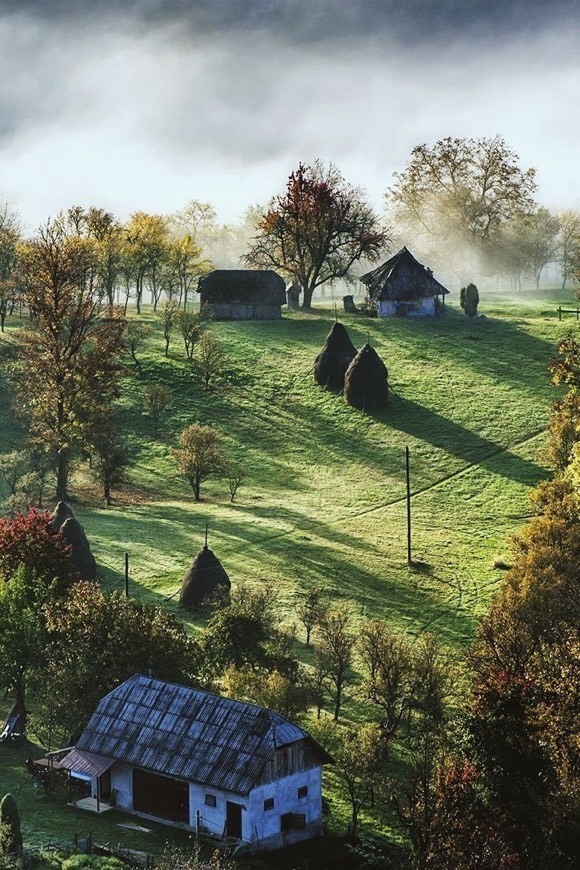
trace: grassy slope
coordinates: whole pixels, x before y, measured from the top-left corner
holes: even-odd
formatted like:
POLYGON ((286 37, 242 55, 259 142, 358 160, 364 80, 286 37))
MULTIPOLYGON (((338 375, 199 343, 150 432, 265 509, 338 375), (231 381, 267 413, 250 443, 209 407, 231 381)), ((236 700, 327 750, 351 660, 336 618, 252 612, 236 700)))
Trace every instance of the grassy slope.
MULTIPOLYGON (((519 526, 527 511, 527 492, 546 473, 537 457, 554 392, 549 385, 547 367, 557 337, 568 327, 555 317, 555 305, 511 308, 503 304, 484 308, 487 318, 470 321, 451 307, 444 319, 382 321, 343 316, 356 346, 369 339, 386 362, 396 394, 383 414, 365 416, 313 383, 310 367, 333 321, 330 311, 286 314, 281 322, 215 323, 210 327, 227 351, 229 371, 207 394, 185 360, 176 335, 169 360, 162 356, 162 337, 151 313, 141 318, 155 327, 142 354, 144 376, 126 379, 123 402, 124 425, 133 446, 132 483, 111 508, 102 507, 97 491, 79 476, 72 488, 79 501, 75 506, 89 537, 106 586, 121 588, 125 550, 129 552, 133 594, 173 607, 182 576, 203 541, 205 523, 209 521, 211 545, 234 581, 273 578, 289 614, 294 590, 309 582, 329 584, 337 597, 353 601, 358 612, 381 616, 414 633, 429 627, 454 646, 472 635, 475 617, 484 609, 500 575, 492 569, 493 558, 506 552, 506 537, 519 526), (178 475, 171 454, 179 431, 194 421, 218 427, 229 455, 244 465, 248 477, 232 505, 224 481, 210 480, 203 486, 201 504, 195 504, 188 483, 178 475), (142 388, 153 379, 163 381, 173 389, 174 403, 157 439, 142 409, 142 388), (405 445, 411 448, 413 551, 419 570, 409 570, 406 563, 405 445)), ((5 412, 0 423, 4 451, 17 444, 18 434, 5 412)), ((0 400, 7 409, 6 393, 0 391, 0 400)))
POLYGON ((292 592, 309 581, 330 584, 337 597, 354 601, 358 611, 383 617, 414 633, 429 627, 451 644, 460 644, 473 633, 474 619, 485 606, 500 576, 492 568, 493 558, 506 550, 506 536, 518 527, 527 511, 527 492, 545 472, 537 457, 554 392, 548 383, 547 364, 563 325, 534 308, 524 312, 500 308, 488 311, 487 319, 471 321, 452 310, 444 320, 374 321, 344 318, 357 347, 369 338, 389 367, 391 383, 396 392, 387 411, 373 418, 346 407, 341 397, 322 391, 312 382, 311 365, 333 320, 329 312, 291 315, 276 323, 213 324, 211 328, 228 352, 230 374, 206 395, 182 358, 176 341, 170 360, 160 356, 160 335, 153 336, 144 356, 144 378, 128 380, 124 404, 127 428, 134 433, 134 499, 123 496, 112 510, 95 506, 85 496, 78 506, 108 585, 120 585, 124 550, 130 551, 132 578, 139 594, 157 600, 175 593, 185 569, 202 542, 205 523, 209 521, 211 544, 234 581, 273 578, 290 613, 292 592), (222 431, 227 452, 245 466, 248 476, 234 504, 230 504, 223 480, 205 484, 202 504, 194 504, 188 484, 177 475, 170 453, 177 433, 192 421, 210 424, 222 431), (151 437, 151 426, 142 413, 140 397, 144 384, 155 378, 167 382, 175 392, 172 412, 158 440, 151 437), (404 448, 410 446, 412 464, 413 552, 421 570, 408 570, 406 559, 404 448))
MULTIPOLYGON (((558 337, 575 322, 558 323, 554 303, 512 306, 501 300, 483 307, 487 319, 469 320, 451 307, 445 319, 379 321, 343 316, 357 347, 369 338, 388 366, 395 393, 387 410, 376 417, 364 416, 312 383, 311 365, 334 319, 328 310, 290 314, 277 323, 215 323, 210 327, 228 352, 229 372, 206 394, 184 359, 176 336, 169 360, 162 356, 162 337, 150 312, 141 318, 155 327, 142 354, 144 375, 126 379, 123 402, 124 425, 134 451, 130 486, 106 509, 83 471, 74 481, 75 509, 87 531, 106 587, 122 588, 124 551, 130 552, 132 594, 174 609, 182 575, 203 542, 205 523, 210 522, 210 543, 234 581, 273 578, 290 621, 293 591, 312 581, 332 586, 335 600, 351 602, 358 613, 387 618, 393 625, 415 634, 428 627, 452 647, 461 647, 472 635, 476 621, 501 577, 491 566, 495 557, 507 552, 506 537, 520 526, 527 512, 527 492, 545 473, 537 457, 554 392, 548 383, 547 365, 558 337), (218 427, 229 455, 244 464, 248 477, 232 505, 224 481, 208 481, 197 506, 186 482, 178 476, 170 453, 180 430, 193 421, 218 427), (172 409, 157 439, 142 409, 142 390, 152 379, 166 382, 174 392, 172 409), (406 566, 404 447, 410 446, 412 463, 414 570, 406 566)), ((30 793, 29 780, 9 764, 3 747, 0 790, 15 789, 26 803, 25 833, 30 843, 63 838, 94 824, 102 839, 125 839, 109 821, 59 812, 52 798, 30 793)), ((3 452, 19 445, 19 432, 11 420, 5 383, 0 379, 0 433, 3 452)), ((348 810, 332 787, 333 806, 340 824, 347 820, 348 810)), ((10 356, 15 324, 0 341, 4 361, 10 356)))

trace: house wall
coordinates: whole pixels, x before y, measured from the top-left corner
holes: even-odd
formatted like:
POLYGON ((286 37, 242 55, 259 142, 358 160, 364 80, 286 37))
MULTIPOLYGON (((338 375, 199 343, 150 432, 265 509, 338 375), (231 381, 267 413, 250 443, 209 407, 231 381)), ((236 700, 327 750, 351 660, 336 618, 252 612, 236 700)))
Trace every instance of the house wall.
POLYGON ((133 809, 132 790, 132 766, 117 761, 111 770, 111 787, 116 791, 116 802, 118 806, 127 809, 133 809))
POLYGON ((281 835, 281 817, 289 813, 305 814, 307 827, 318 827, 322 822, 322 768, 320 765, 256 787, 249 795, 247 813, 243 813, 244 829, 244 840, 251 842, 266 840, 281 835), (264 800, 274 798, 274 808, 264 811, 264 800), (298 789, 305 786, 309 789, 307 797, 298 798, 298 789))
POLYGON ((403 307, 404 316, 414 317, 425 316, 435 316, 435 297, 427 297, 414 300, 405 301, 395 300, 380 300, 378 303, 379 317, 398 316, 402 305, 403 307), (413 305, 415 310, 411 310, 413 305))
POLYGON ((202 309, 204 313, 208 313, 213 320, 268 320, 281 319, 281 306, 275 305, 253 304, 221 304, 202 302, 202 309))
MULTIPOLYGON (((198 810, 201 832, 220 837, 224 835, 226 820, 226 803, 230 801, 242 805, 242 840, 247 843, 260 843, 265 840, 279 838, 281 842, 281 817, 289 813, 304 814, 307 828, 317 828, 322 822, 322 768, 320 765, 261 785, 253 789, 250 795, 243 796, 196 783, 189 783, 190 828, 195 829, 198 810), (264 811, 264 800, 274 798, 274 807, 264 811), (206 795, 213 795, 216 799, 216 807, 206 804, 206 795), (307 786, 308 795, 298 798, 298 789, 307 786)), ((116 805, 127 810, 133 810, 132 783, 132 766, 116 762, 111 771, 112 787, 116 792, 116 805)), ((286 839, 292 839, 291 831, 286 839)))

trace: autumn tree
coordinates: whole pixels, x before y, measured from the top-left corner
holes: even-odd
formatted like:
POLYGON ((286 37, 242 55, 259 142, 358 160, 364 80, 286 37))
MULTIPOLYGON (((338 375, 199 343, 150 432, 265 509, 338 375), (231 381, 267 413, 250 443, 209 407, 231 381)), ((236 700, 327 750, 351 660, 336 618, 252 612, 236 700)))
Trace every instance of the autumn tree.
POLYGON ((396 735, 402 720, 410 713, 413 701, 412 691, 413 677, 412 651, 411 646, 404 636, 396 634, 390 630, 386 624, 378 620, 365 622, 361 630, 358 643, 358 650, 366 669, 366 678, 362 687, 363 695, 379 708, 386 737, 393 739, 396 735))
POLYGON ((222 472, 224 461, 219 433, 211 427, 194 424, 185 429, 179 437, 180 447, 173 452, 181 472, 188 480, 193 490, 195 501, 200 501, 200 493, 201 483, 211 475, 222 472))
POLYGON ((146 386, 143 396, 144 406, 153 423, 155 437, 158 436, 160 420, 170 406, 173 395, 171 389, 164 384, 158 382, 154 382, 146 386))
POLYGON ((329 608, 330 603, 328 590, 320 586, 313 586, 296 594, 296 613, 299 619, 306 631, 306 645, 309 646, 312 632, 315 627, 320 625, 329 608))
POLYGON ((100 699, 115 686, 135 673, 153 673, 156 677, 188 685, 195 684, 198 667, 198 646, 172 614, 115 593, 106 595, 93 583, 81 582, 74 585, 66 598, 54 602, 46 608, 46 628, 47 632, 46 665, 38 679, 36 690, 41 700, 39 719, 46 727, 51 714, 63 734, 68 736, 82 729, 100 699))
POLYGON ((204 388, 207 392, 210 382, 223 370, 225 363, 225 353, 220 343, 208 332, 203 332, 196 347, 195 356, 195 363, 201 375, 204 384, 204 388))
POLYGON ((333 755, 338 775, 345 782, 351 805, 351 833, 356 836, 358 828, 359 810, 362 803, 372 795, 373 787, 384 768, 387 758, 387 747, 380 727, 375 723, 365 723, 355 732, 349 731, 343 734, 339 747, 333 755))
POLYGON ((138 322, 134 320, 130 320, 127 325, 126 332, 126 347, 133 361, 135 367, 139 376, 142 374, 142 366, 140 361, 137 356, 137 352, 142 348, 145 341, 151 332, 151 327, 147 324, 138 322))
POLYGON ((189 360, 193 359, 195 347, 199 340, 203 332, 204 326, 204 321, 200 313, 188 310, 180 312, 177 318, 177 322, 183 339, 186 355, 189 360))
POLYGON ((159 281, 161 272, 169 257, 169 235, 166 217, 158 215, 151 215, 139 211, 132 214, 125 228, 125 239, 123 251, 124 267, 128 279, 134 284, 137 313, 141 312, 144 288, 148 286, 152 295, 155 311, 159 300, 159 281))
POLYGON ((349 677, 352 663, 352 657, 355 639, 351 615, 348 610, 332 610, 327 613, 320 625, 320 635, 319 648, 329 667, 329 678, 333 685, 334 703, 334 720, 338 721, 341 707, 344 687, 349 677))
POLYGON ((561 268, 562 282, 562 289, 566 288, 568 278, 572 277, 574 270, 574 262, 580 255, 580 212, 572 210, 567 210, 559 213, 560 229, 558 259, 561 268))
POLYGON ((63 590, 70 584, 70 549, 59 534, 55 534, 50 527, 51 515, 33 508, 26 514, 17 514, 13 519, 0 519, 0 580, 9 580, 22 564, 33 571, 48 587, 56 580, 59 588, 63 590))
POLYGON ((11 308, 14 304, 18 287, 17 268, 19 245, 21 234, 20 222, 17 213, 5 202, 0 205, 0 330, 4 332, 6 318, 11 308))
POLYGON ((177 323, 179 310, 177 302, 171 299, 167 299, 161 306, 158 315, 162 324, 165 343, 165 356, 169 357, 169 348, 172 333, 177 323))
POLYGON ((464 272, 468 266, 479 265, 471 260, 471 253, 464 259, 465 251, 487 255, 490 243, 503 224, 534 209, 533 197, 536 187, 534 169, 520 170, 517 156, 500 135, 492 138, 444 138, 433 145, 421 144, 412 149, 410 161, 404 171, 394 174, 395 182, 386 195, 387 203, 398 227, 415 238, 419 247, 432 258, 442 251, 447 263, 452 262, 457 271, 464 272))
POLYGON ((117 312, 112 312, 91 285, 97 262, 92 240, 68 233, 65 220, 59 218, 41 227, 38 236, 22 248, 19 267, 22 285, 33 319, 29 327, 24 329, 19 354, 16 383, 19 400, 19 411, 28 424, 30 444, 51 457, 56 476, 56 495, 59 500, 67 500, 71 463, 96 420, 108 414, 110 403, 118 393, 125 321, 117 312))
POLYGON ((244 259, 248 265, 279 270, 288 277, 298 281, 303 291, 303 306, 309 309, 315 288, 339 278, 347 278, 354 264, 364 258, 372 261, 377 258, 387 245, 388 233, 380 227, 377 218, 365 200, 363 191, 348 184, 334 165, 325 166, 318 160, 313 166, 300 165, 288 178, 285 192, 274 197, 259 222, 253 246, 244 259))
POLYGON ((101 485, 105 502, 109 507, 112 503, 112 490, 124 482, 126 478, 126 469, 129 463, 129 451, 120 431, 118 416, 112 413, 110 417, 103 420, 91 433, 89 444, 91 452, 93 473, 101 485))

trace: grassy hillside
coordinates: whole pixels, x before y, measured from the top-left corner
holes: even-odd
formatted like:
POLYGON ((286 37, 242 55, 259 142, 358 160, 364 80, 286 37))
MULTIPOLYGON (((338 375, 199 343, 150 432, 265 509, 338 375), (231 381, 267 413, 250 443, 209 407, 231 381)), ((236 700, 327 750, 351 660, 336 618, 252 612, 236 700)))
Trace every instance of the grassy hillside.
MULTIPOLYGON (((357 347, 369 339, 388 366, 393 393, 388 409, 375 416, 363 415, 312 382, 312 363, 334 319, 330 309, 285 314, 281 322, 214 323, 210 328, 227 352, 228 370, 207 393, 183 354, 178 335, 174 336, 169 359, 164 358, 162 335, 152 311, 140 317, 154 328, 142 352, 143 376, 128 373, 123 390, 123 423, 134 453, 130 482, 111 508, 104 507, 84 468, 78 470, 72 490, 106 586, 121 589, 124 551, 130 552, 132 594, 172 607, 184 572, 203 542, 206 521, 210 528, 210 544, 234 581, 271 578, 291 618, 293 592, 308 582, 332 586, 336 599, 352 600, 358 613, 388 618, 394 626, 416 633, 428 627, 453 646, 471 637, 477 615, 484 609, 500 577, 492 562, 507 551, 506 539, 525 519, 528 491, 545 473, 538 455, 554 393, 546 371, 557 337, 576 322, 558 323, 554 302, 513 305, 502 299, 480 309, 487 316, 471 321, 451 306, 442 319, 378 320, 340 315, 357 347), (202 487, 203 501, 196 505, 188 484, 178 473, 171 455, 178 433, 192 422, 208 423, 221 431, 227 454, 245 467, 248 476, 232 505, 225 481, 211 479, 202 487), (173 391, 173 404, 157 438, 143 408, 143 388, 152 381, 165 382, 173 391), (405 447, 410 447, 414 569, 406 565, 405 447)), ((20 436, 4 412, 1 422, 3 450, 12 449, 20 436)), ((1 341, 7 358, 17 327, 15 323, 1 341)), ((8 408, 4 386, 1 399, 8 408)))

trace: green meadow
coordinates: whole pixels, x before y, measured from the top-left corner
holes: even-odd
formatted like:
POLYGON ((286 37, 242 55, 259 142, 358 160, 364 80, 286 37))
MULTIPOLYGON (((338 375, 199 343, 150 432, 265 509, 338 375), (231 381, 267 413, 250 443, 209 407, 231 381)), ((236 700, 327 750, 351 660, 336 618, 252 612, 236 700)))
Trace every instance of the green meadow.
MULTIPOLYGON (((107 509, 85 465, 78 466, 71 487, 74 509, 85 526, 105 588, 123 589, 125 552, 129 553, 131 595, 175 609, 180 581, 203 542, 207 522, 210 544, 235 582, 272 580, 288 620, 292 619, 294 593, 308 584, 328 585, 336 602, 350 605, 357 614, 385 618, 395 627, 413 634, 429 629, 454 648, 468 642, 502 575, 494 563, 509 560, 509 538, 528 516, 528 492, 547 473, 540 456, 549 412, 558 392, 549 384, 548 364, 558 337, 577 323, 557 321, 557 296, 516 303, 498 295, 484 298, 478 319, 470 320, 450 304, 443 319, 377 319, 339 314, 357 348, 369 340, 387 365, 392 392, 388 409, 371 417, 349 407, 341 397, 314 384, 312 364, 335 318, 331 308, 284 314, 282 321, 214 323, 209 327, 226 352, 226 368, 206 393, 199 375, 186 358, 177 332, 173 336, 169 358, 164 358, 161 328, 152 310, 139 318, 153 328, 140 352, 142 376, 129 365, 122 396, 122 426, 131 448, 130 478, 107 509), (246 477, 232 504, 225 479, 209 479, 202 485, 202 501, 196 504, 188 482, 179 474, 171 452, 182 429, 193 422, 211 425, 220 432, 227 457, 243 467, 246 477), (143 405, 143 389, 154 380, 171 388, 173 401, 156 437, 143 405), (410 449, 413 566, 407 564, 405 447, 410 449)), ((3 451, 16 448, 22 435, 10 421, 9 397, 3 384, 3 451)), ((9 357, 19 328, 15 321, 2 339, 4 361, 9 357)))
MULTIPOLYGON (((478 319, 470 320, 451 304, 442 319, 377 320, 339 314, 357 347, 369 340, 388 366, 392 391, 389 406, 378 415, 364 415, 314 383, 311 366, 336 316, 331 307, 288 313, 278 322, 212 323, 209 327, 226 352, 226 368, 206 392, 176 333, 166 359, 160 323, 150 309, 139 318, 152 327, 139 356, 143 370, 140 377, 128 361, 121 402, 123 430, 132 450, 128 481, 107 508, 85 462, 76 468, 72 483, 73 506, 89 537, 104 588, 123 591, 125 552, 129 553, 131 595, 178 612, 198 632, 205 622, 179 611, 177 596, 183 575, 203 543, 208 523, 209 543, 235 583, 272 581, 287 625, 294 621, 294 594, 308 584, 326 584, 337 607, 348 607, 359 617, 380 617, 412 636, 429 629, 457 654, 466 646, 502 577, 501 565, 509 561, 509 537, 526 521, 530 489, 548 474, 541 455, 551 404, 559 394, 549 383, 548 365, 560 335, 577 328, 575 317, 559 323, 556 308, 566 295, 555 293, 515 301, 499 294, 484 296, 478 319), (188 482, 179 474, 172 454, 181 430, 195 421, 219 429, 227 458, 243 467, 246 477, 232 504, 225 479, 213 478, 202 484, 202 501, 196 504, 188 482), (169 385, 174 399, 157 435, 143 405, 143 390, 154 380, 169 385), (405 447, 411 457, 412 565, 407 565, 405 447)), ((47 796, 32 785, 22 765, 27 754, 40 755, 39 746, 29 743, 19 748, 1 747, 0 791, 13 790, 21 808, 27 846, 70 841, 75 832, 95 831, 95 840, 159 852, 169 829, 149 823, 150 835, 119 828, 119 813, 96 818, 65 807, 66 795, 47 796)), ((13 319, 0 339, 0 417, 2 453, 19 447, 23 434, 14 420, 6 371, 18 337, 19 321, 13 319)), ((333 770, 326 772, 325 789, 331 801, 331 831, 344 832, 350 809, 333 770)), ((343 714, 352 722, 366 714, 350 689, 343 714)), ((396 840, 400 837, 384 819, 378 826, 396 840)), ((312 652, 300 644, 297 653, 308 664, 312 652)), ((363 810, 362 822, 377 826, 363 810)))

